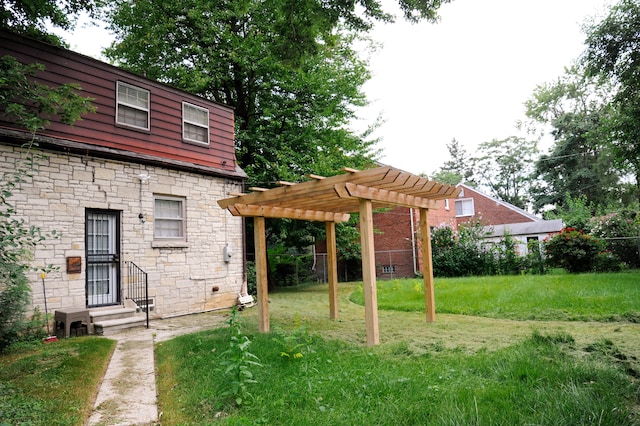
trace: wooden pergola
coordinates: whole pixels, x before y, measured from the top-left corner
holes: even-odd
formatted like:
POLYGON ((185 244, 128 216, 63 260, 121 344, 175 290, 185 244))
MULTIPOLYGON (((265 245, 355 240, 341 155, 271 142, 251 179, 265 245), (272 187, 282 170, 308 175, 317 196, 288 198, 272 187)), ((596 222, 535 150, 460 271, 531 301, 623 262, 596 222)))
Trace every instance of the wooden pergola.
POLYGON ((335 223, 349 220, 349 213, 359 212, 362 254, 363 285, 365 304, 365 317, 367 344, 371 346, 379 344, 373 217, 373 209, 401 206, 419 209, 424 279, 426 314, 427 323, 435 321, 435 307, 430 234, 428 211, 436 207, 435 200, 457 197, 459 189, 454 186, 444 184, 386 166, 365 170, 344 169, 345 174, 328 177, 309 175, 310 181, 299 183, 279 182, 280 186, 272 189, 250 188, 253 192, 246 194, 236 194, 232 197, 218 201, 219 207, 226 208, 234 216, 253 217, 256 258, 257 298, 260 332, 269 332, 268 293, 265 224, 265 218, 284 218, 326 222, 326 231, 330 319, 338 319, 338 289, 335 223))

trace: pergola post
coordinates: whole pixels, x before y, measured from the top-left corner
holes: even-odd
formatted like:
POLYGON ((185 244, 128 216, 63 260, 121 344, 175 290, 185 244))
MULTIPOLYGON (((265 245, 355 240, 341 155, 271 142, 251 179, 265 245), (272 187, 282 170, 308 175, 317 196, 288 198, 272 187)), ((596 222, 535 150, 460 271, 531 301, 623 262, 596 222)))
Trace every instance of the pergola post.
POLYGON ((433 274, 432 254, 430 230, 428 219, 428 209, 421 208, 420 211, 420 224, 419 222, 421 238, 424 284, 426 312, 426 322, 434 322, 436 317, 435 308, 434 283, 433 274))
POLYGON ((254 217, 259 331, 269 332, 268 292, 265 223, 265 218, 282 218, 322 222, 326 223, 330 318, 335 320, 338 316, 338 285, 335 223, 348 221, 350 212, 359 211, 362 252, 362 264, 366 333, 368 346, 379 345, 379 339, 373 218, 373 209, 401 206, 420 210, 420 220, 427 322, 435 321, 435 308, 430 235, 428 220, 428 210, 437 208, 437 200, 456 198, 462 189, 447 185, 388 166, 383 166, 360 171, 348 168, 343 169, 345 174, 328 177, 309 175, 310 180, 298 183, 279 181, 279 187, 269 189, 261 188, 248 188, 253 192, 233 195, 229 198, 218 200, 218 206, 229 210, 234 216, 254 217))
POLYGON ((365 310, 365 319, 367 342, 368 346, 379 345, 378 313, 377 306, 375 256, 373 225, 372 204, 370 200, 364 199, 359 199, 360 225, 362 256, 363 283, 365 310))
POLYGON ((329 293, 329 297, 330 319, 338 319, 338 287, 337 264, 336 233, 335 222, 326 222, 326 234, 328 279, 329 293))
POLYGON ((269 332, 270 328, 269 319, 268 292, 268 281, 266 252, 267 254, 266 243, 265 218, 256 216, 254 219, 254 236, 256 260, 256 267, 257 296, 259 332, 269 332))

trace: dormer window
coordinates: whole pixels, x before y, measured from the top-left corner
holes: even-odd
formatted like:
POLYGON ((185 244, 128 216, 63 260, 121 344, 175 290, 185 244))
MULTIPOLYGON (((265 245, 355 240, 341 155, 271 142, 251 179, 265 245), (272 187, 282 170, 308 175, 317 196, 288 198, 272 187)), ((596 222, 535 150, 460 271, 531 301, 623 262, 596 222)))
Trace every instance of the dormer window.
POLYGON ((183 102, 183 141, 209 145, 209 110, 189 103, 183 102))
POLYGON ((149 107, 150 91, 121 82, 117 82, 116 119, 117 124, 128 126, 143 130, 150 130, 149 119, 149 107))

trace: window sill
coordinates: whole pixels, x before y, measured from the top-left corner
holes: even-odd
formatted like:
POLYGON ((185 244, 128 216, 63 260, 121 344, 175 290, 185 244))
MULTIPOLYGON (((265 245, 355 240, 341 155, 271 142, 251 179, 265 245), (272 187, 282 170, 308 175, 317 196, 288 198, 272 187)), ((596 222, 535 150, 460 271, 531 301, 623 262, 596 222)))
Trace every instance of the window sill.
POLYGON ((189 243, 185 241, 159 241, 157 240, 152 242, 151 246, 153 247, 151 248, 187 248, 189 247, 189 243))

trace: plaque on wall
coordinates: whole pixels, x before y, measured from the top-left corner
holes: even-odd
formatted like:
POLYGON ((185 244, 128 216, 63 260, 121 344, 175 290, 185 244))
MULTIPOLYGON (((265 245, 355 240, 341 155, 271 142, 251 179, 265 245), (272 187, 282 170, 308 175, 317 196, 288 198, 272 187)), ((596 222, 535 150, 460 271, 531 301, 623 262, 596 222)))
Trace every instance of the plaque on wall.
POLYGON ((82 257, 79 256, 75 257, 67 257, 66 259, 67 269, 67 273, 80 273, 81 271, 81 258, 82 257))

